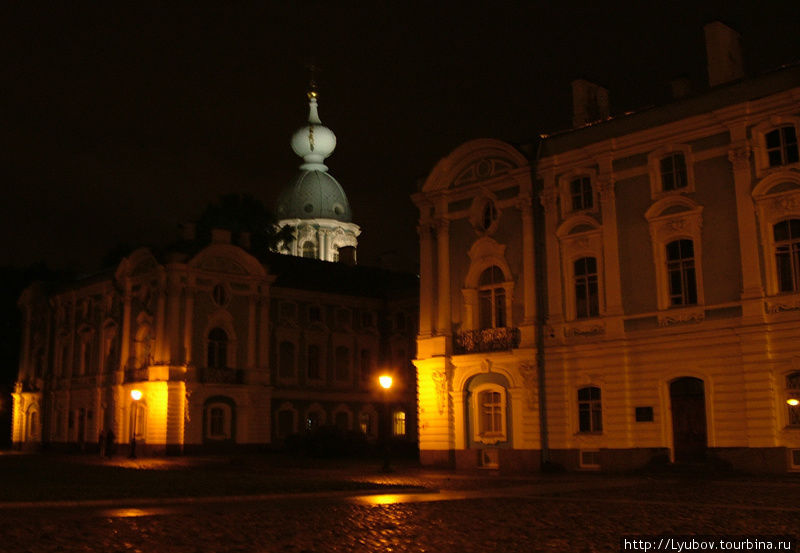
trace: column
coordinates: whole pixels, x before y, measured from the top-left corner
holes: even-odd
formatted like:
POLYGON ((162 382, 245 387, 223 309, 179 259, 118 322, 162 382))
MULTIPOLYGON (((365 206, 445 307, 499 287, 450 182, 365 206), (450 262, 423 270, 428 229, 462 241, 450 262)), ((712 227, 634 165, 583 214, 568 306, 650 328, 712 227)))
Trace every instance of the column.
POLYGON ((434 298, 433 292, 434 278, 432 250, 432 231, 430 221, 421 221, 417 229, 420 239, 420 299, 419 312, 420 316, 419 331, 420 338, 431 337, 434 324, 433 318, 434 298))
POLYGON ((190 276, 187 285, 184 289, 184 322, 183 351, 183 363, 188 366, 192 361, 192 344, 193 322, 193 308, 195 291, 194 284, 194 279, 190 276))
MULTIPOLYGON (((728 153, 728 157, 732 165, 736 197, 738 232, 741 253, 742 289, 742 299, 762 298, 764 293, 759 266, 758 239, 760 234, 757 227, 755 215, 755 209, 752 197, 751 169, 750 156, 751 150, 747 141, 743 138, 733 143, 728 153)), ((732 129, 731 136, 744 135, 744 127, 737 133, 738 129, 732 129)))
POLYGON ((121 340, 120 349, 120 363, 119 370, 124 370, 127 366, 130 354, 131 313, 131 285, 130 281, 127 277, 124 284, 123 301, 123 315, 121 340))
POLYGON ((558 220, 557 207, 557 192, 552 174, 546 181, 544 189, 539 197, 545 213, 545 228, 547 269, 548 311, 548 319, 551 324, 558 324, 563 322, 562 304, 563 304, 559 248, 558 238, 556 233, 558 220))
POLYGON ((171 365, 180 363, 180 352, 182 341, 180 335, 180 301, 181 289, 180 274, 172 267, 167 276, 167 323, 166 342, 164 351, 166 355, 164 358, 167 363, 171 365))
POLYGON ((449 264, 449 220, 444 217, 440 217, 436 222, 437 236, 438 260, 438 292, 437 296, 438 308, 437 334, 449 336, 452 328, 451 315, 450 277, 449 264))
POLYGON ((622 315, 623 311, 622 303, 620 269, 619 261, 618 232, 615 197, 614 180, 610 175, 600 175, 597 180, 601 207, 602 221, 604 284, 606 314, 611 316, 622 315))
POLYGON ((154 350, 156 358, 153 360, 153 364, 163 364, 166 357, 165 337, 166 331, 165 319, 166 305, 165 297, 166 293, 166 276, 162 268, 159 275, 156 319, 156 340, 154 350))
POLYGON ((530 196, 525 195, 517 199, 517 206, 521 213, 523 241, 523 291, 524 313, 523 325, 531 325, 535 323, 536 309, 535 284, 536 284, 535 269, 535 249, 532 206, 530 196))
POLYGON ((250 369, 255 368, 255 358, 257 338, 256 337, 256 311, 257 297, 255 294, 251 294, 248 298, 248 322, 247 345, 247 349, 246 366, 243 368, 250 369))

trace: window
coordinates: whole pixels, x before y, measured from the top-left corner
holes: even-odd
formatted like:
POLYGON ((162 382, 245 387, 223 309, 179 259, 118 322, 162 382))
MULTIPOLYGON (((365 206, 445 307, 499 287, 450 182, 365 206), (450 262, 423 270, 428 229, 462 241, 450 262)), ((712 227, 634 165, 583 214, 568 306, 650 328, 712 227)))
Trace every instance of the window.
POLYGON ((302 246, 302 257, 307 258, 316 258, 316 248, 315 244, 311 241, 305 241, 302 246))
POLYGON ((635 422, 654 422, 654 412, 653 407, 649 406, 644 407, 635 407, 635 422))
POLYGON ((362 328, 371 328, 374 326, 374 322, 373 313, 369 311, 363 311, 361 314, 361 324, 362 328))
POLYGON ((295 347, 293 343, 288 341, 282 341, 279 345, 278 359, 279 373, 279 378, 292 379, 295 377, 295 347))
POLYGON ((305 424, 305 428, 307 432, 312 432, 318 429, 321 425, 322 418, 322 414, 318 411, 311 411, 307 414, 305 424))
POLYGON ((774 224, 773 232, 775 247, 777 280, 779 292, 800 292, 800 219, 791 219, 774 224))
POLYGON ((406 318, 404 313, 400 311, 395 313, 394 328, 396 332, 404 332, 406 329, 406 318))
POLYGON ((313 344, 308 346, 307 353, 307 378, 310 380, 321 380, 322 376, 321 372, 320 361, 321 356, 319 346, 313 344))
POLYGON ((313 305, 308 307, 308 318, 310 323, 317 323, 322 321, 321 313, 321 308, 317 305, 313 305))
POLYGON ((578 390, 578 401, 579 431, 587 433, 598 432, 602 432, 601 399, 601 390, 597 387, 586 387, 578 390))
POLYGON ((225 437, 225 410, 221 407, 212 407, 209 411, 209 435, 213 437, 225 437))
POLYGON ((494 444, 506 440, 506 389, 497 384, 483 384, 473 390, 473 397, 472 408, 474 412, 472 423, 475 429, 474 436, 474 441, 489 444, 494 444))
POLYGON ((786 379, 787 398, 786 402, 788 411, 788 415, 787 422, 789 426, 800 427, 800 372, 795 372, 788 375, 786 379))
POLYGON ((295 411, 289 408, 278 410, 277 417, 277 436, 279 439, 283 439, 295 433, 295 411))
POLYGON ((587 468, 596 469, 600 468, 600 459, 599 461, 600 452, 597 450, 581 450, 580 455, 579 466, 582 468, 587 468))
POLYGON ((481 219, 481 227, 484 231, 488 231, 492 226, 497 219, 498 215, 497 208, 495 204, 492 200, 487 200, 483 208, 481 219))
POLYGON ((91 373, 93 354, 93 339, 90 331, 86 331, 81 335, 80 354, 80 362, 79 369, 81 375, 91 373))
POLYGON ((663 192, 682 189, 688 187, 688 181, 685 155, 681 152, 674 152, 660 159, 660 168, 662 188, 663 192))
POLYGON ((403 411, 395 411, 393 418, 393 436, 406 436, 406 413, 403 411))
POLYGON ((336 380, 345 381, 349 379, 350 369, 350 358, 349 348, 342 346, 338 346, 335 350, 335 376, 336 380))
POLYGON ((591 178, 588 176, 582 176, 570 180, 569 190, 570 194, 572 211, 579 211, 593 208, 593 193, 591 183, 591 178))
POLYGON ((227 361, 228 337, 226 332, 222 329, 217 327, 211 330, 208 335, 207 354, 207 367, 212 368, 227 368, 227 361))
POLYGON ((218 306, 224 306, 227 301, 227 292, 224 286, 218 283, 213 289, 212 294, 212 298, 214 303, 218 306))
POLYGON ((370 350, 366 349, 362 349, 360 353, 360 376, 362 383, 368 384, 371 383, 372 377, 372 366, 371 355, 370 350))
POLYGON ((667 269, 670 306, 697 305, 697 292, 695 274, 694 249, 692 240, 681 239, 670 242, 666 246, 667 269))
POLYGON ((359 431, 367 436, 375 436, 376 428, 375 421, 375 417, 374 413, 368 412, 361 412, 359 416, 359 431))
POLYGON ((599 316, 599 302, 598 285, 597 262, 595 257, 584 257, 574 261, 574 277, 576 318, 587 318, 599 316))
POLYGON ((798 144, 796 130, 794 125, 786 125, 765 134, 764 136, 769 167, 773 167, 785 165, 798 162, 799 158, 798 153, 798 144))
POLYGON ((335 427, 341 431, 348 431, 350 424, 350 414, 346 411, 339 411, 335 414, 334 421, 335 427))
POLYGON ((479 315, 478 320, 480 329, 499 328, 506 326, 506 297, 504 283, 505 279, 503 273, 500 268, 495 265, 483 271, 479 278, 478 299, 478 307, 479 315))

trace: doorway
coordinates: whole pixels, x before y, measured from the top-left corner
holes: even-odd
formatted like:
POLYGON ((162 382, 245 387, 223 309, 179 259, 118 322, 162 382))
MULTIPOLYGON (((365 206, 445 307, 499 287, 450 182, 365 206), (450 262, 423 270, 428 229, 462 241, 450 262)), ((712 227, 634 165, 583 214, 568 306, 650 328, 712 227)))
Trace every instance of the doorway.
POLYGON ((690 377, 682 377, 670 383, 670 397, 672 412, 674 458, 676 463, 685 463, 700 462, 705 460, 707 451, 707 434, 704 383, 701 379, 690 377))

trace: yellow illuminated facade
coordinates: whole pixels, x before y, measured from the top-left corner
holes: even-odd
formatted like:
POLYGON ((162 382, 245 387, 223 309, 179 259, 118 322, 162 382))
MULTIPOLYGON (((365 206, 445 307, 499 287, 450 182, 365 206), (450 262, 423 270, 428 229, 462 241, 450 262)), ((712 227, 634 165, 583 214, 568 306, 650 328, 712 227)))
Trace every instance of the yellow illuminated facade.
MULTIPOLYGON (((608 117, 607 91, 583 80, 574 82, 575 129, 544 137, 531 147, 519 148, 497 140, 473 140, 458 147, 436 165, 414 198, 420 214, 420 319, 417 354, 421 460, 426 464, 507 470, 538 470, 544 461, 575 470, 617 470, 637 468, 652 463, 709 461, 749 470, 777 472, 800 469, 800 216, 800 68, 794 65, 750 80, 712 81, 710 90, 659 107, 615 118, 608 117)), ((732 36, 733 31, 715 22, 706 30, 711 49, 716 35, 732 36)))

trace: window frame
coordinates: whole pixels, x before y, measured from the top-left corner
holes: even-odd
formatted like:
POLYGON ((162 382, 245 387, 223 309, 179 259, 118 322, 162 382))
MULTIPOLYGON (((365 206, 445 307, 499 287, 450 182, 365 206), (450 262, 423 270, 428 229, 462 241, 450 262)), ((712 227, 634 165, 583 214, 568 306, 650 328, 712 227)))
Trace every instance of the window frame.
POLYGON ((576 389, 577 423, 577 432, 580 434, 603 434, 602 389, 600 386, 591 384, 576 389), (585 430, 582 426, 582 405, 588 406, 589 420, 589 428, 585 430), (581 391, 589 391, 590 399, 581 399, 581 391), (599 426, 595 426, 595 412, 599 417, 599 426), (596 390, 598 398, 591 397, 592 392, 596 390))
POLYGON ((505 304, 506 328, 514 328, 512 307, 513 303, 514 282, 510 268, 504 256, 505 247, 489 237, 482 237, 475 242, 468 252, 471 262, 462 290, 464 322, 463 326, 464 330, 480 330, 478 309, 479 307, 478 292, 480 275, 487 269, 494 265, 498 267, 506 280, 502 284, 505 295, 505 304))
POLYGON ((594 218, 586 215, 579 215, 570 218, 559 227, 556 233, 559 240, 562 268, 564 310, 566 321, 587 321, 606 315, 603 246, 602 228, 594 218), (575 262, 580 259, 590 257, 596 259, 597 276, 598 314, 594 317, 582 318, 578 317, 577 304, 575 292, 575 262))
POLYGON ((779 172, 784 170, 800 168, 800 117, 789 115, 775 115, 761 122, 753 127, 751 131, 753 147, 753 155, 755 163, 756 177, 760 178, 775 172, 779 172), (767 146, 767 136, 772 132, 790 126, 794 128, 795 138, 797 139, 798 161, 771 166, 769 162, 769 149, 767 146))
POLYGON ((651 192, 651 199, 656 201, 668 196, 687 194, 691 194, 695 192, 695 187, 694 168, 695 162, 694 155, 690 146, 686 144, 669 144, 655 150, 648 154, 648 168, 651 192), (686 186, 669 190, 664 190, 664 182, 662 170, 662 160, 676 154, 682 154, 684 159, 686 174, 686 186))
POLYGON ((495 445, 499 443, 508 441, 508 409, 507 390, 501 385, 494 383, 486 383, 478 386, 471 390, 471 420, 473 442, 489 445, 495 445), (498 394, 498 400, 497 407, 500 418, 500 426, 499 430, 494 430, 490 432, 486 432, 482 423, 484 412, 481 397, 485 393, 498 394))
POLYGON ((597 172, 594 168, 580 167, 571 170, 559 176, 558 181, 561 214, 564 219, 574 215, 594 213, 598 213, 600 208, 600 204, 598 191, 597 172), (572 184, 578 179, 588 179, 590 192, 591 206, 578 209, 574 209, 572 189, 572 184))
POLYGON ((702 215, 703 207, 683 195, 669 195, 654 203, 645 214, 649 224, 656 280, 657 302, 658 311, 665 312, 659 315, 659 325, 664 326, 676 320, 703 319, 705 301, 703 280, 702 215), (682 238, 693 242, 695 285, 697 300, 695 304, 673 306, 670 299, 669 275, 667 253, 667 245, 682 238), (680 211, 674 210, 681 207, 680 211))

